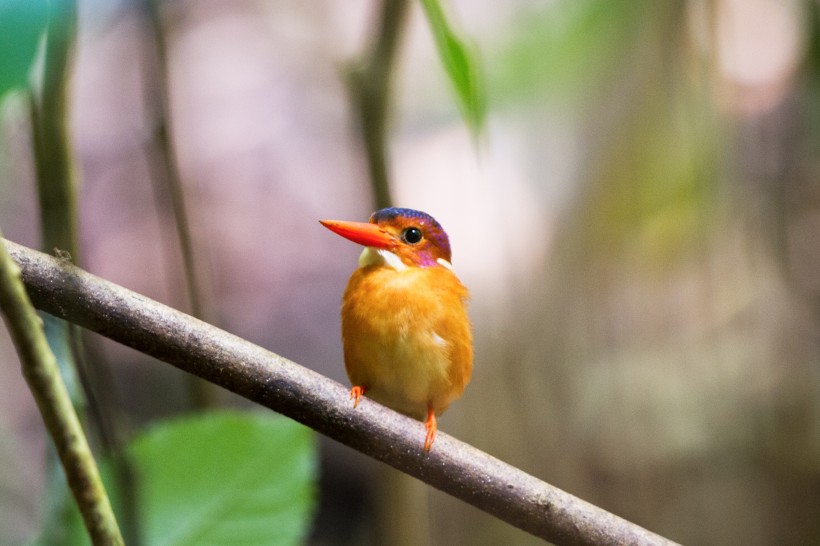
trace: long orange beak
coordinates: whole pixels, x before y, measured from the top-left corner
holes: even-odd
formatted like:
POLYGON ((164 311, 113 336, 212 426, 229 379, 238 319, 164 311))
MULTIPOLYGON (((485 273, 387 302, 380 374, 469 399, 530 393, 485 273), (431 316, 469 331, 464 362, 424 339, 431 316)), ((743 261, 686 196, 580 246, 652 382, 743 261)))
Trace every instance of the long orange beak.
POLYGON ((383 249, 391 249, 396 246, 397 242, 395 237, 381 228, 376 224, 370 223, 330 220, 320 220, 321 224, 332 231, 352 241, 361 245, 383 249))

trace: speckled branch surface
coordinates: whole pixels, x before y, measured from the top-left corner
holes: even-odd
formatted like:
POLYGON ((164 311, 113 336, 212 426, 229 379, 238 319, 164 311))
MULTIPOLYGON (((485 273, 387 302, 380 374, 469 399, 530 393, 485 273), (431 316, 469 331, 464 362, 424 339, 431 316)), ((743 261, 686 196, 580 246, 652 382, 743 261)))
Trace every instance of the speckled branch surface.
POLYGON ((657 545, 674 543, 569 494, 440 431, 431 453, 422 453, 423 428, 420 423, 364 398, 355 411, 349 400, 347 387, 227 332, 84 271, 63 260, 3 240, 7 249, 19 266, 34 306, 196 375, 302 423, 331 438, 390 465, 530 533, 560 545, 657 545))

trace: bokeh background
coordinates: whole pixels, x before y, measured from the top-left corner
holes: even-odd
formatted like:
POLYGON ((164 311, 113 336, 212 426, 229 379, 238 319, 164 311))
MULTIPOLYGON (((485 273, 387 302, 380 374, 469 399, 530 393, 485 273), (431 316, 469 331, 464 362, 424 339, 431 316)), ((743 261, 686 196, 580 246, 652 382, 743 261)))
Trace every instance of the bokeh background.
MULTIPOLYGON (((442 429, 540 478, 669 538, 687 544, 820 544, 820 4, 812 0, 514 0, 453 0, 445 4, 449 17, 478 50, 487 97, 487 123, 479 136, 470 132, 461 115, 420 6, 412 1, 397 52, 387 137, 390 183, 395 204, 431 212, 450 234, 455 269, 471 289, 477 355, 473 383, 440 421, 442 429)), ((183 310, 190 310, 170 199, 158 173, 157 101, 166 101, 173 149, 181 178, 204 319, 346 384, 339 335, 338 301, 360 250, 319 226, 319 218, 365 220, 376 205, 347 79, 377 33, 380 1, 165 1, 161 12, 168 95, 159 97, 157 41, 143 3, 82 1, 70 92, 70 126, 79 184, 80 265, 98 275, 183 310)), ((328 440, 322 442, 321 500, 310 544, 535 544, 536 539, 328 440)), ((0 341, 0 543, 21 544, 36 530, 44 499, 42 426, 4 329, 0 341)), ((123 409, 125 432, 191 406, 183 373, 102 339, 87 342, 115 371, 104 393, 123 409)), ((29 246, 41 245, 26 102, 12 96, 0 110, 0 223, 7 238, 29 246)), ((219 404, 242 405, 228 393, 218 392, 219 404)))

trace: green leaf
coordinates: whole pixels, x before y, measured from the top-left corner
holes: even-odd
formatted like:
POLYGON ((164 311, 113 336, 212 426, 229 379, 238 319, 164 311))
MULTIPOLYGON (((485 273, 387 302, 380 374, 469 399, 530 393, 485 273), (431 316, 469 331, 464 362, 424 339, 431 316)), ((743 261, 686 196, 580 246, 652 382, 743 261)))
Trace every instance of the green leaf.
POLYGON ((439 56, 447 74, 455 90, 462 115, 473 133, 479 133, 483 126, 486 114, 486 104, 483 81, 477 55, 474 49, 468 46, 465 40, 459 37, 451 27, 445 16, 439 0, 422 0, 422 5, 433 33, 439 56))
POLYGON ((36 54, 40 37, 45 27, 47 19, 47 2, 43 0, 0 0, 0 99, 10 90, 27 85, 28 74, 36 54))
MULTIPOLYGON (((139 436, 125 451, 135 476, 139 538, 146 546, 221 545, 289 545, 302 543, 307 533, 315 504, 316 456, 315 436, 311 430, 286 418, 266 413, 217 412, 160 423, 139 436)), ((88 544, 77 509, 65 545, 88 544)), ((111 465, 104 465, 104 477, 111 476, 111 465)), ((118 498, 117 492, 109 489, 113 498, 118 498)), ((123 511, 115 507, 119 520, 123 511)))

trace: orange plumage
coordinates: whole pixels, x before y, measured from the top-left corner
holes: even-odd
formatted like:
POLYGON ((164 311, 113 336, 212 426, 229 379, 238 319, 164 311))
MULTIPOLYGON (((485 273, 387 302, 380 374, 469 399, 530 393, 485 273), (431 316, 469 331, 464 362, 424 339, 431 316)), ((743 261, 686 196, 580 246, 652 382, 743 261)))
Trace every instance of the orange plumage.
POLYGON ((360 266, 353 274, 344 293, 342 307, 342 335, 346 370, 353 386, 351 393, 355 405, 363 394, 409 416, 425 421, 427 430, 424 451, 431 449, 437 428, 436 419, 464 390, 472 371, 472 334, 466 307, 468 291, 452 271, 449 242, 442 228, 432 217, 419 211, 390 208, 375 212, 368 223, 321 221, 331 230, 366 247, 359 260, 360 266))

